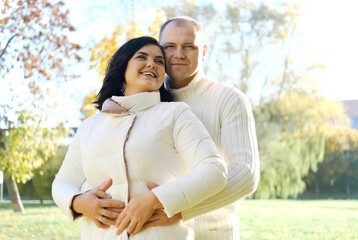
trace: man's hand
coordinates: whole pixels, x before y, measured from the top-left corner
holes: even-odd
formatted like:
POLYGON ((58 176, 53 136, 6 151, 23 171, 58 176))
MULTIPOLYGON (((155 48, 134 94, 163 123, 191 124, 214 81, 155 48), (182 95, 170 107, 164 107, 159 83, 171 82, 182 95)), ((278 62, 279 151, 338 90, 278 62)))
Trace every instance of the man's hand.
POLYGON ((181 213, 178 213, 173 216, 174 217, 168 218, 168 217, 164 211, 160 209, 157 209, 153 214, 147 221, 143 226, 144 227, 149 227, 166 226, 174 224, 179 222, 182 218, 182 217, 181 213))
POLYGON ((95 223, 97 227, 105 229, 114 224, 120 213, 123 209, 125 207, 125 203, 117 200, 112 199, 110 195, 104 192, 112 185, 112 178, 104 182, 99 186, 95 189, 89 191, 85 193, 75 196, 72 202, 72 209, 77 213, 84 214, 82 215, 90 219, 95 223))
POLYGON ((127 227, 127 233, 135 235, 140 231, 142 227, 145 223, 152 215, 156 209, 159 209, 163 207, 161 203, 152 191, 132 197, 127 205, 120 214, 117 220, 115 226, 118 228, 115 234, 120 235, 127 227))
MULTIPOLYGON (((168 218, 168 217, 164 211, 160 209, 157 209, 153 214, 147 221, 144 225, 143 227, 149 227, 164 226, 171 225, 177 223, 181 220, 182 220, 182 216, 181 213, 178 213, 173 216, 174 217, 168 218)), ((159 185, 154 183, 148 182, 147 184, 150 189, 153 189, 159 186, 159 185)))

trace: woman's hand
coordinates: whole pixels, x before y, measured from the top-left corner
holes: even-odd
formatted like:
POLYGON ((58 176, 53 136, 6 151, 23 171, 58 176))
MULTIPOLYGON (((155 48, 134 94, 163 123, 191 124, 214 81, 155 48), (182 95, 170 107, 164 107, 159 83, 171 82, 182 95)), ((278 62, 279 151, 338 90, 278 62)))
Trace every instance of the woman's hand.
POLYGON ((110 227, 110 225, 114 225, 116 220, 121 212, 125 206, 125 203, 117 200, 112 199, 110 195, 104 192, 112 185, 112 179, 109 179, 96 188, 85 193, 75 196, 72 202, 72 209, 77 213, 82 214, 86 217, 90 219, 95 223, 97 227, 106 229, 110 227))
POLYGON ((161 203, 152 191, 142 194, 136 196, 131 199, 128 204, 123 210, 120 214, 116 222, 115 226, 118 228, 116 234, 119 235, 123 232, 126 227, 128 227, 127 230, 128 234, 132 234, 134 235, 138 233, 147 220, 151 217, 155 210, 163 208, 161 203))

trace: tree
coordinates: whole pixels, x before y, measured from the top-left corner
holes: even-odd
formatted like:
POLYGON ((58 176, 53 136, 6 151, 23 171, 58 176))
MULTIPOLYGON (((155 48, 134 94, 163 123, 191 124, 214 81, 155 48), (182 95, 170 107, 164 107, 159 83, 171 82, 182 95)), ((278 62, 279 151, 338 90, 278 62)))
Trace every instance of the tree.
POLYGON ((327 139, 325 143, 325 148, 324 161, 319 164, 317 173, 312 172, 308 178, 314 179, 314 181, 310 180, 315 184, 316 193, 320 193, 320 186, 325 187, 329 186, 333 189, 333 184, 343 177, 346 191, 348 195, 351 193, 351 186, 352 182, 358 179, 358 133, 356 129, 354 129, 347 125, 336 125, 329 130, 327 139))
POLYGON ((347 118, 344 114, 343 106, 338 103, 329 101, 323 97, 315 87, 314 82, 309 78, 308 70, 302 75, 296 75, 288 68, 284 73, 290 76, 283 77, 284 81, 284 88, 280 87, 273 93, 272 97, 259 105, 254 107, 254 113, 257 125, 257 133, 260 149, 260 157, 262 165, 261 183, 254 197, 295 197, 305 190, 305 186, 304 177, 310 172, 316 172, 318 164, 323 161, 325 150, 325 143, 329 130, 336 124, 341 124, 347 122, 347 118))
MULTIPOLYGON (((81 48, 78 44, 72 43, 68 40, 67 34, 75 29, 68 21, 68 10, 63 12, 62 8, 65 4, 61 1, 51 5, 50 1, 27 0, 13 1, 5 0, 2 14, 4 15, 0 21, 0 43, 2 48, 0 57, 1 75, 3 77, 16 68, 21 68, 24 72, 24 78, 28 79, 37 74, 37 77, 44 77, 48 80, 55 77, 67 76, 64 71, 65 65, 64 58, 81 60, 81 57, 75 52, 81 48)), ((31 81, 32 87, 34 87, 35 82, 31 81)))
POLYGON ((27 182, 33 175, 33 171, 53 155, 60 139, 69 132, 61 125, 54 128, 46 128, 42 126, 46 119, 45 109, 48 105, 46 100, 47 90, 40 87, 47 80, 71 79, 76 76, 65 73, 65 68, 68 64, 77 62, 82 59, 77 53, 81 47, 77 44, 70 42, 67 36, 74 28, 69 22, 67 17, 69 12, 63 10, 64 3, 60 1, 54 3, 46 0, 25 0, 13 1, 5 0, 1 9, 0 28, 0 58, 1 80, 11 84, 7 77, 14 72, 21 72, 23 76, 21 81, 22 85, 28 86, 28 91, 18 93, 15 88, 11 88, 6 92, 11 95, 10 99, 3 97, 0 107, 0 124, 8 129, 7 133, 2 131, 0 151, 0 164, 5 173, 5 179, 14 210, 24 212, 16 184, 16 181, 27 182))
POLYGON ((51 193, 52 183, 55 177, 61 166, 63 160, 68 150, 68 146, 61 146, 58 147, 54 156, 47 160, 45 164, 38 168, 34 170, 34 175, 28 183, 24 184, 18 184, 19 191, 26 196, 35 197, 41 201, 42 204, 44 200, 50 199, 52 195, 51 193))

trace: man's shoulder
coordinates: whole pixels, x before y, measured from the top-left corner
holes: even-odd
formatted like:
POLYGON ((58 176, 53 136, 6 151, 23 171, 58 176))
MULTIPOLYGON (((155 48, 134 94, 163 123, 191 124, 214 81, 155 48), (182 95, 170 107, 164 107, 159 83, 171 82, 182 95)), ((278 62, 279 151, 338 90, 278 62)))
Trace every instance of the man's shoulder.
POLYGON ((214 96, 219 97, 231 98, 240 99, 247 99, 247 98, 246 94, 236 87, 230 84, 223 82, 216 81, 212 79, 206 77, 202 80, 204 80, 206 84, 205 85, 212 91, 208 91, 212 93, 213 93, 214 96))

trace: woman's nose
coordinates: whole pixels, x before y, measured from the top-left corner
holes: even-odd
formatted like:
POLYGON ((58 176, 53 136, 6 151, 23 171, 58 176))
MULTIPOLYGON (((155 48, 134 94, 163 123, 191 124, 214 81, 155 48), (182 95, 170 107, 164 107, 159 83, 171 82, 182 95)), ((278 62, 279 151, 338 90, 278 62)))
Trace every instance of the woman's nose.
POLYGON ((156 66, 154 61, 152 60, 148 60, 146 66, 146 67, 151 68, 155 68, 156 66))

